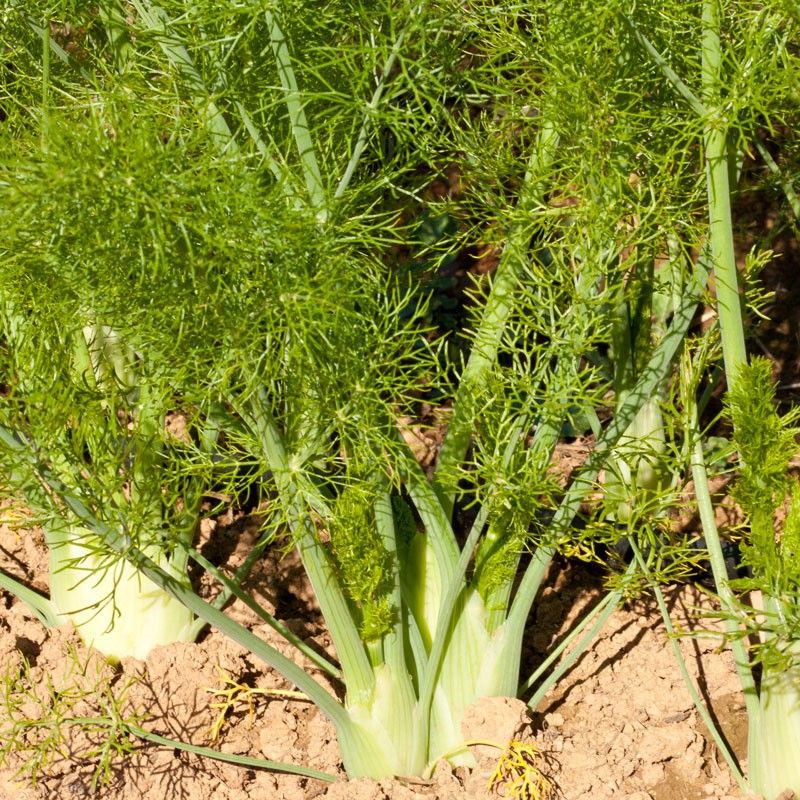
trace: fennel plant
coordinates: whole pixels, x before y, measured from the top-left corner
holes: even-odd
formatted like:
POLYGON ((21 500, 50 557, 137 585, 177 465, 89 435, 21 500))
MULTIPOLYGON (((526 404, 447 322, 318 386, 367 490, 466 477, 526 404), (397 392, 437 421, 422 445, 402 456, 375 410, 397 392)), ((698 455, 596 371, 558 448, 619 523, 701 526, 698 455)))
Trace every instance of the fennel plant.
MULTIPOLYGON (((742 269, 736 262, 733 208, 744 159, 756 150, 774 181, 783 188, 788 207, 797 214, 798 207, 791 175, 784 173, 763 145, 762 134, 774 135, 795 118, 796 88, 792 80, 783 80, 796 70, 797 10, 776 2, 752 6, 712 0, 696 3, 692 27, 698 47, 692 57, 655 41, 644 20, 628 15, 625 23, 664 81, 694 119, 695 135, 702 143, 706 175, 708 234, 704 247, 713 275, 718 323, 685 361, 682 415, 692 475, 708 553, 747 708, 749 721, 747 782, 698 699, 697 703, 741 787, 747 786, 771 800, 786 789, 799 790, 794 755, 798 745, 791 665, 796 636, 786 621, 792 602, 794 520, 792 506, 778 541, 773 526, 773 512, 794 492, 788 473, 789 459, 795 450, 792 415, 781 419, 775 413, 768 363, 758 359, 747 365, 744 317, 745 299, 757 309, 759 299, 752 282, 753 274, 772 257, 768 250, 749 254, 742 269), (734 429, 733 443, 739 451, 740 465, 736 495, 750 521, 750 534, 742 551, 752 573, 748 580, 729 580, 709 491, 699 407, 713 389, 713 381, 698 398, 719 334, 727 388, 726 403, 734 429), (744 632, 759 632, 763 645, 752 652, 745 644, 744 632), (745 283, 750 290, 748 298, 742 297, 745 283)), ((685 4, 666 10, 664 17, 689 22, 685 4)))
MULTIPOLYGON (((169 450, 181 446, 166 435, 163 400, 155 394, 158 387, 135 381, 135 354, 128 350, 112 328, 91 322, 59 340, 60 331, 48 340, 45 314, 38 315, 35 326, 30 315, 19 313, 20 304, 10 303, 4 307, 7 352, 11 357, 4 374, 9 383, 0 433, 7 456, 7 489, 22 493, 44 531, 49 554, 50 601, 27 592, 25 596, 35 613, 51 624, 73 622, 87 642, 114 660, 127 656, 143 658, 154 646, 192 639, 192 615, 171 596, 142 575, 126 560, 111 556, 98 531, 86 526, 77 508, 71 509, 61 487, 82 485, 81 499, 119 525, 122 538, 138 547, 175 578, 188 586, 187 557, 175 540, 192 541, 199 497, 188 482, 182 484, 180 504, 170 495, 167 477, 162 472, 169 450), (42 458, 49 460, 46 469, 42 470, 42 458), (44 375, 49 385, 37 384, 44 375)), ((15 588, 14 582, 4 576, 7 588, 15 588)))
MULTIPOLYGON (((79 3, 12 3, 4 13, 3 41, 10 54, 2 97, 2 312, 0 453, 9 484, 50 523, 55 537, 74 529, 108 566, 110 607, 120 606, 118 564, 177 600, 180 636, 208 622, 250 649, 306 694, 336 726, 345 769, 352 776, 424 775, 440 759, 472 763, 459 726, 465 707, 480 697, 529 691, 534 707, 586 644, 625 590, 619 586, 586 622, 569 657, 559 648, 520 686, 521 647, 531 608, 558 548, 590 554, 598 543, 571 523, 609 459, 638 456, 631 428, 661 395, 706 284, 710 263, 702 251, 707 183, 695 146, 705 120, 682 112, 679 88, 644 46, 640 26, 657 34, 657 46, 681 42, 700 8, 692 3, 664 29, 656 3, 641 4, 629 19, 624 5, 422 2, 236 4, 104 0, 91 8, 79 3), (330 630, 339 664, 315 658, 343 686, 341 698, 223 613, 224 602, 234 594, 303 648, 240 587, 191 546, 201 498, 243 466, 255 476, 268 521, 290 532, 330 630), (471 278, 469 323, 443 342, 427 322, 425 297, 402 263, 415 221, 424 213, 446 214, 456 224, 416 257, 436 266, 466 247, 494 246, 500 261, 491 276, 471 278), (621 373, 607 358, 622 308, 634 308, 650 280, 671 301, 645 346, 621 373), (442 398, 448 427, 432 476, 423 473, 397 423, 442 398), (557 443, 575 429, 594 434, 594 449, 568 482, 555 481, 550 468, 557 443), (185 578, 189 559, 211 572, 221 585, 214 603, 199 598, 185 578), (459 184, 446 201, 432 202, 426 191, 433 175, 456 163, 459 184), (165 421, 179 412, 187 434, 171 437, 165 421), (656 270, 668 252, 671 270, 656 270)), ((55 570, 89 565, 78 551, 55 570)))
POLYGON ((797 409, 782 417, 777 414, 770 362, 755 358, 743 368, 726 396, 741 466, 733 494, 747 515, 750 529, 747 543, 743 550, 743 561, 751 575, 733 583, 734 590, 750 596, 753 606, 743 608, 748 626, 761 640, 750 662, 761 666, 758 694, 758 713, 750 719, 748 754, 750 783, 767 797, 776 797, 782 792, 800 786, 800 778, 794 757, 800 736, 800 700, 798 696, 797 568, 797 549, 800 532, 800 490, 790 472, 790 463, 797 451, 797 409), (776 537, 775 512, 785 504, 786 516, 776 537))

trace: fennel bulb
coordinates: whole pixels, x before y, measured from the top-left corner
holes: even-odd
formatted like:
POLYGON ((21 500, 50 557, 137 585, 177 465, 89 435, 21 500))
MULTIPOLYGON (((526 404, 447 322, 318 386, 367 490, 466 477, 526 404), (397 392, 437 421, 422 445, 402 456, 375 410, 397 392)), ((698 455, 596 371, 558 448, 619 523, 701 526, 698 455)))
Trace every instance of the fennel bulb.
POLYGON ((752 577, 736 581, 736 588, 750 592, 749 624, 766 649, 757 706, 752 700, 749 705, 748 759, 750 787, 768 800, 775 800, 786 788, 800 794, 800 667, 797 661, 800 649, 795 620, 798 595, 798 574, 800 547, 800 486, 790 472, 790 464, 797 451, 797 420, 800 413, 796 408, 784 415, 778 415, 771 362, 764 358, 753 358, 749 364, 742 366, 726 398, 727 409, 734 426, 734 439, 740 458, 740 472, 732 494, 749 518, 751 534, 742 549, 743 563, 751 569, 752 577), (775 526, 775 511, 786 503, 788 508, 779 533, 775 526), (760 595, 759 604, 752 600, 760 595))
MULTIPOLYGON (((63 623, 71 622, 87 645, 92 646, 114 663, 127 656, 143 660, 154 647, 180 641, 193 641, 195 634, 191 627, 195 617, 181 602, 157 586, 122 557, 109 562, 108 556, 100 552, 97 537, 86 529, 48 531, 51 604, 63 623)), ((145 554, 167 572, 175 573, 163 553, 152 546, 144 549, 145 554)))
POLYGON ((788 789, 800 795, 800 670, 796 666, 788 670, 776 670, 765 666, 760 693, 760 713, 757 719, 749 720, 748 743, 748 770, 752 789, 769 800, 775 800, 788 789))
MULTIPOLYGON (((659 405, 659 398, 655 396, 647 400, 621 438, 610 459, 605 474, 604 492, 606 505, 613 512, 608 516, 624 524, 631 519, 633 502, 643 504, 645 497, 659 489, 663 478, 660 467, 661 457, 666 449, 663 415, 659 405)), ((625 400, 625 392, 620 395, 620 404, 625 400)))
POLYGON ((350 724, 347 731, 339 731, 339 744, 349 775, 379 779, 388 775, 420 775, 426 765, 425 752, 425 740, 420 725, 420 713, 416 700, 410 674, 404 669, 395 669, 385 664, 374 668, 375 681, 372 694, 367 698, 347 701, 346 705, 350 724))

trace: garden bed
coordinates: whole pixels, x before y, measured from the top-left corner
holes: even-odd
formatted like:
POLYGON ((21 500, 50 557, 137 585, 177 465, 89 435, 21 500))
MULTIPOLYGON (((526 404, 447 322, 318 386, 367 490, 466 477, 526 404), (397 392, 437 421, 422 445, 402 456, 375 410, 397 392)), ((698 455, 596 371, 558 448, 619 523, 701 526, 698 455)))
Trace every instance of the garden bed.
MULTIPOLYGON (((293 762, 340 775, 340 782, 334 784, 228 764, 144 742, 132 741, 132 753, 111 759, 106 783, 93 791, 92 780, 100 758, 86 754, 102 743, 83 727, 62 725, 63 741, 49 753, 34 784, 14 772, 32 762, 34 752, 12 754, 2 775, 0 796, 16 800, 59 797, 98 797, 109 800, 161 797, 230 800, 328 797, 367 800, 382 798, 484 798, 500 752, 486 745, 472 746, 480 767, 476 771, 438 767, 431 780, 345 781, 332 726, 312 704, 288 695, 236 691, 232 684, 270 691, 294 688, 218 632, 207 633, 196 643, 157 648, 144 662, 128 658, 116 669, 83 645, 70 627, 48 631, 17 601, 4 594, 0 630, 0 661, 7 677, 19 672, 24 657, 30 664, 31 690, 43 700, 40 709, 27 706, 31 719, 45 717, 54 691, 60 698, 84 691, 71 716, 102 716, 108 691, 117 698, 124 714, 137 710, 144 728, 163 735, 235 754, 293 762), (214 745, 211 730, 221 713, 213 690, 232 690, 232 702, 214 745)), ((595 643, 531 716, 519 700, 488 698, 473 708, 466 721, 468 738, 503 742, 512 737, 540 749, 540 769, 555 787, 556 797, 641 799, 742 798, 706 735, 681 678, 655 605, 642 598, 617 611, 595 643)), ((600 596, 602 585, 595 574, 575 562, 555 566, 526 638, 525 665, 531 669, 586 605, 600 596)), ((269 554, 252 575, 248 588, 306 641, 327 652, 330 643, 296 558, 269 554)), ((737 756, 745 756, 746 720, 729 651, 718 652, 718 638, 682 637, 679 646, 737 756)), ((46 555, 40 535, 4 525, 0 531, 0 567, 46 589, 46 555)), ((709 603, 702 593, 689 585, 669 589, 668 598, 675 621, 689 631, 699 626, 693 610, 709 603)), ((231 564, 243 557, 256 522, 246 519, 219 525, 206 546, 232 547, 231 564)), ((290 652, 274 633, 237 602, 228 612, 276 646, 290 652)), ((41 742, 48 728, 31 733, 41 742)))

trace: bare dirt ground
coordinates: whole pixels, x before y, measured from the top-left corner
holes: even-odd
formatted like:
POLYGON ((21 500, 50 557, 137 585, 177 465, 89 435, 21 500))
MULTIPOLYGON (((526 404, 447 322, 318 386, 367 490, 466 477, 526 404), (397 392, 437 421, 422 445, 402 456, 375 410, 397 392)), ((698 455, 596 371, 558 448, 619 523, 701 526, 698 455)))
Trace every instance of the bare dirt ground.
MULTIPOLYGON (((195 642, 156 649, 146 661, 126 660, 116 669, 85 647, 69 627, 48 631, 17 601, 0 591, 0 674, 5 674, 5 707, 0 710, 0 736, 9 696, 15 696, 26 716, 43 724, 29 729, 8 757, 0 776, 0 799, 99 798, 106 800, 141 800, 166 796, 178 800, 295 800, 319 797, 353 800, 535 797, 533 793, 514 794, 509 781, 488 789, 502 751, 484 744, 472 747, 479 767, 471 771, 440 764, 430 780, 345 781, 332 726, 306 700, 281 692, 292 688, 254 657, 214 631, 195 642), (108 748, 108 725, 93 728, 68 724, 67 718, 112 718, 115 706, 125 715, 138 714, 143 729, 231 753, 307 765, 340 776, 335 784, 224 763, 122 736, 121 743, 132 751, 110 758, 103 784, 93 787, 103 748, 108 748), (36 763, 38 743, 49 742, 34 782, 24 772, 36 763), (24 676, 23 658, 31 667, 16 696, 10 680, 24 676), (219 705, 227 688, 231 702, 222 717, 219 705)), ((552 796, 568 800, 593 799, 657 800, 742 798, 699 719, 676 664, 655 605, 644 599, 618 610, 597 640, 533 714, 518 700, 491 697, 470 710, 464 723, 467 738, 505 744, 512 739, 539 749, 538 766, 553 786, 552 796)), ((528 629, 524 670, 529 673, 581 612, 601 595, 601 580, 580 564, 561 563, 555 567, 528 629)), ((711 635, 679 639, 690 669, 739 758, 745 757, 746 721, 730 654, 711 635)), ((329 652, 325 630, 296 560, 268 554, 247 587, 306 641, 329 652)), ((0 567, 45 591, 46 554, 37 532, 0 526, 0 567)), ((236 561, 246 552, 256 524, 246 519, 219 526, 212 539, 236 561)), ((674 619, 689 630, 698 626, 694 609, 710 602, 695 588, 684 586, 667 591, 674 619)), ((290 650, 249 611, 236 603, 228 612, 286 653, 290 650)))

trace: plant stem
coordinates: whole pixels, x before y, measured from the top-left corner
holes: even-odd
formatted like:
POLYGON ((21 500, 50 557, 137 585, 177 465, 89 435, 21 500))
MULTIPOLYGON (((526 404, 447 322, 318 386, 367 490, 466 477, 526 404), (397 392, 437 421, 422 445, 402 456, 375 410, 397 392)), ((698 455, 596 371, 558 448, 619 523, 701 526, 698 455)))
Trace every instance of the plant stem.
POLYGON ((720 539, 714 516, 713 504, 708 486, 708 478, 702 450, 702 443, 698 441, 693 448, 691 460, 691 467, 700 518, 716 589, 722 609, 726 614, 724 618, 725 629, 729 635, 737 672, 747 708, 748 715, 752 720, 759 711, 759 706, 755 683, 749 664, 748 653, 741 635, 741 631, 735 620, 736 614, 736 607, 733 593, 728 584, 728 577, 720 539))
POLYGON ((50 600, 11 577, 0 571, 0 588, 4 589, 14 595, 48 628, 56 627, 63 622, 51 604, 50 600))
MULTIPOLYGON (((436 468, 439 479, 446 478, 461 463, 467 450, 472 433, 475 413, 474 401, 485 384, 490 370, 494 367, 499 346, 508 320, 514 306, 514 299, 519 287, 520 276, 529 257, 530 228, 521 222, 513 228, 503 251, 472 347, 457 390, 452 415, 436 468)), ((530 216, 541 201, 544 188, 543 180, 553 163, 559 138, 554 126, 547 120, 543 120, 539 132, 536 145, 529 160, 519 203, 519 212, 530 216)), ((454 488, 448 491, 438 484, 444 510, 448 518, 452 517, 455 495, 454 488)))
MULTIPOLYGON (((734 251, 729 179, 730 170, 728 142, 723 115, 712 113, 707 119, 704 137, 708 182, 710 244, 716 282, 717 306, 727 387, 729 392, 735 386, 742 368, 747 363, 740 297, 734 251)), ((727 584, 727 573, 714 517, 701 443, 694 446, 691 463, 700 513, 716 587, 724 610, 733 613, 733 596, 727 584)), ((702 74, 704 100, 711 109, 718 107, 721 82, 721 48, 719 28, 720 23, 718 0, 705 0, 703 7, 702 74)), ((737 671, 751 721, 759 719, 760 712, 754 680, 745 646, 733 619, 729 617, 725 623, 730 633, 735 635, 732 645, 734 651, 737 671)), ((697 427, 696 410, 693 429, 697 427)))
POLYGON ((50 33, 49 20, 45 19, 43 23, 41 31, 42 43, 42 86, 41 109, 41 143, 42 151, 46 152, 48 148, 50 118, 49 113, 50 99, 49 95, 50 91, 50 33))
MULTIPOLYGON (((623 592, 620 588, 606 594, 581 620, 556 648, 555 647, 534 673, 519 686, 518 695, 523 694, 529 689, 547 672, 547 677, 528 701, 528 706, 534 710, 547 693, 572 666, 597 636, 611 616, 616 610, 623 597, 623 592), (555 669, 548 673, 549 668, 559 659, 561 654, 585 631, 583 635, 567 656, 560 661, 555 669)), ((625 578, 633 573, 635 566, 631 563, 626 571, 625 578)))
MULTIPOLYGON (((253 597, 242 590, 236 581, 232 581, 223 574, 198 551, 193 548, 188 548, 188 552, 191 559, 201 566, 224 586, 226 595, 236 597, 272 628, 291 644, 297 648, 302 654, 318 667, 333 678, 341 679, 341 671, 326 658, 315 651, 287 627, 259 605, 253 597)), ((202 624, 195 627, 197 631, 206 624, 201 620, 202 624)))
MULTIPOLYGON (((373 114, 377 110, 388 80, 406 37, 406 28, 400 32, 395 41, 384 65, 381 76, 370 100, 367 105, 362 123, 350 158, 340 181, 334 194, 334 199, 337 200, 343 196, 351 181, 367 143, 368 134, 373 114)), ((426 3, 422 2, 412 14, 420 13, 424 7, 426 3)))
POLYGON ((323 222, 327 219, 327 210, 325 206, 324 188, 314 146, 291 59, 285 37, 274 13, 266 10, 265 15, 270 31, 270 40, 286 102, 292 134, 294 138, 301 164, 311 205, 316 210, 318 221, 323 222))
POLYGON ((312 585, 335 644, 349 696, 356 702, 363 702, 363 698, 371 696, 375 679, 369 659, 352 616, 349 605, 325 550, 319 541, 309 519, 301 491, 293 480, 282 438, 269 414, 266 396, 262 393, 259 399, 253 403, 253 413, 249 417, 260 439, 265 457, 274 475, 283 506, 301 558, 312 585))
POLYGON ((717 302, 727 383, 729 388, 736 382, 739 369, 747 362, 740 297, 734 247, 730 194, 730 172, 728 128, 720 97, 722 83, 721 64, 720 21, 718 0, 706 0, 703 4, 702 59, 702 75, 703 99, 708 112, 705 118, 704 145, 707 175, 710 247, 715 279, 717 302))
MULTIPOLYGON (((143 740, 167 747, 181 750, 212 759, 249 767, 272 770, 284 773, 294 774, 326 782, 333 782, 337 779, 334 775, 310 768, 284 762, 280 762, 226 753, 215 749, 187 743, 151 732, 130 723, 125 723, 123 728, 133 735, 143 740)), ((93 723, 93 719, 89 718, 85 720, 73 720, 77 723, 93 723)))
POLYGON ((672 652, 680 671, 686 687, 689 692, 695 707, 701 717, 721 754, 728 765, 740 789, 744 792, 748 791, 747 782, 735 759, 710 715, 688 671, 685 660, 678 644, 667 606, 660 586, 653 578, 647 565, 635 541, 630 539, 630 545, 634 553, 635 561, 649 581, 655 595, 657 604, 664 623, 672 652))
POLYGON ((445 510, 441 499, 428 480, 412 453, 408 451, 404 456, 402 467, 403 480, 412 501, 423 523, 439 568, 441 580, 445 585, 451 578, 459 558, 459 549, 451 523, 451 517, 445 510))
POLYGON ((238 148, 230 128, 221 111, 212 99, 203 79, 186 47, 171 29, 171 23, 165 10, 145 0, 131 0, 138 13, 150 30, 156 37, 159 45, 171 64, 188 88, 193 102, 202 113, 208 130, 215 145, 221 153, 235 154, 238 148))
POLYGON ((672 68, 664 57, 655 47, 649 39, 643 34, 630 16, 622 13, 622 19, 629 28, 639 43, 645 50, 673 87, 689 104, 699 117, 704 117, 707 113, 703 104, 672 68))

